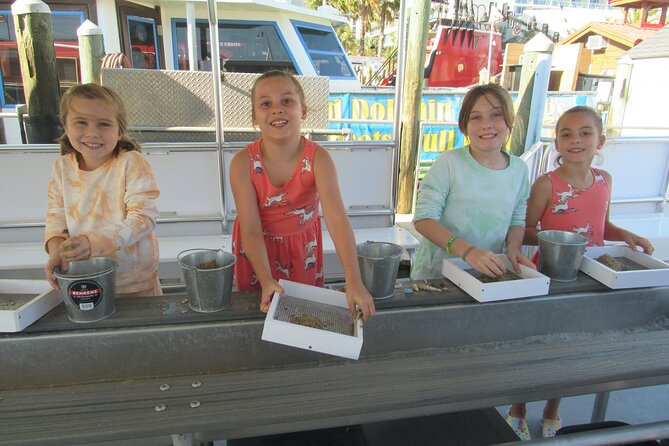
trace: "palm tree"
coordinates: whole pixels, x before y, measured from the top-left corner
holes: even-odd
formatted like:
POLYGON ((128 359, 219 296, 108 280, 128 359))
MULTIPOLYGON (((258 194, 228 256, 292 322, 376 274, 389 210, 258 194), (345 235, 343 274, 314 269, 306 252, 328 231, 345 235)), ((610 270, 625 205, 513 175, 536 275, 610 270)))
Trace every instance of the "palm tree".
POLYGON ((372 7, 376 7, 375 14, 378 18, 379 22, 379 33, 377 51, 377 56, 382 58, 385 38, 385 27, 386 23, 391 23, 394 19, 396 14, 399 10, 399 0, 380 0, 382 1, 372 3, 372 7))

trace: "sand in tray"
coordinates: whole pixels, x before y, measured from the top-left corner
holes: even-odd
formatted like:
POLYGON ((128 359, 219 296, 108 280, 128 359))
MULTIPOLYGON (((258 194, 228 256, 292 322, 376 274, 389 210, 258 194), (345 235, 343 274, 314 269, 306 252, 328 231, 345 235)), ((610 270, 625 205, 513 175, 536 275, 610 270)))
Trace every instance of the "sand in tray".
POLYGON ((499 282, 514 280, 518 280, 522 278, 514 272, 508 270, 499 277, 491 277, 484 274, 476 270, 472 269, 468 269, 467 272, 471 275, 479 280, 484 283, 499 282))
POLYGON ((644 270, 649 269, 625 257, 613 257, 608 254, 604 254, 596 259, 596 260, 606 266, 616 271, 629 271, 644 270))
POLYGON ((274 319, 299 325, 350 336, 354 336, 354 321, 347 307, 346 308, 325 304, 291 296, 280 296, 280 301, 278 302, 277 309, 274 319))
POLYGON ((5 293, 0 293, 0 311, 11 311, 16 310, 34 298, 36 296, 33 294, 27 294, 5 293))

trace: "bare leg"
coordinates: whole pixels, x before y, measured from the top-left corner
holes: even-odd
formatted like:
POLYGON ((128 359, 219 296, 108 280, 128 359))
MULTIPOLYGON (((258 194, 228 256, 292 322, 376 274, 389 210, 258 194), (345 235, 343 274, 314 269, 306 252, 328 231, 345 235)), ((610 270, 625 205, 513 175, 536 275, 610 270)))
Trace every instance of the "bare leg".
POLYGON ((543 418, 556 420, 559 419, 558 410, 559 412, 559 407, 561 400, 559 399, 548 399, 543 411, 543 418))
MULTIPOLYGON (((519 418, 526 418, 526 404, 524 403, 516 403, 511 405, 509 409, 508 414, 514 417, 519 418)), ((559 401, 558 399, 558 403, 559 405, 559 401)))

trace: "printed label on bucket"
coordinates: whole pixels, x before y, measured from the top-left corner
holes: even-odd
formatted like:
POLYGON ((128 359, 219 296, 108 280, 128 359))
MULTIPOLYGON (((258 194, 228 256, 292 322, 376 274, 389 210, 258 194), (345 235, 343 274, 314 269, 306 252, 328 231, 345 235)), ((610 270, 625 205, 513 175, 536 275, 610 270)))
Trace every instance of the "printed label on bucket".
POLYGON ((72 283, 68 289, 68 295, 74 304, 81 310, 91 310, 95 308, 102 298, 103 290, 101 286, 96 282, 87 280, 88 281, 79 281, 72 283))

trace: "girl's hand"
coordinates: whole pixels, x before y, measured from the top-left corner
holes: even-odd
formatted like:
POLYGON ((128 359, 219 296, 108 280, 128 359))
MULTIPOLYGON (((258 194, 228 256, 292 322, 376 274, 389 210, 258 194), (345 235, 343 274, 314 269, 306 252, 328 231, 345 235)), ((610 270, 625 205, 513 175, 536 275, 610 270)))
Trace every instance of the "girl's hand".
POLYGON ((349 307, 354 318, 358 317, 357 316, 356 304, 362 314, 362 320, 365 322, 372 318, 375 314, 375 305, 372 297, 366 287, 360 282, 352 285, 346 284, 346 296, 349 307))
POLYGON ((265 313, 267 313, 269 309, 272 298, 275 292, 279 293, 281 295, 286 294, 283 288, 277 281, 271 278, 265 282, 261 282, 261 289, 262 287, 261 295, 260 310, 265 313))
POLYGON ((633 233, 628 231, 624 231, 623 236, 623 241, 632 249, 636 251, 638 246, 642 248, 644 252, 649 255, 652 255, 654 248, 652 244, 645 238, 639 236, 633 233))
POLYGON ((475 248, 466 254, 464 260, 471 266, 480 272, 491 277, 496 277, 501 275, 506 272, 506 267, 504 263, 496 254, 491 251, 478 248, 475 248))
POLYGON ((58 250, 61 258, 66 261, 69 262, 89 259, 91 255, 91 243, 85 235, 76 235, 69 238, 63 242, 58 250))
POLYGON ((533 262, 521 253, 520 250, 514 249, 509 249, 507 252, 507 256, 512 265, 513 268, 516 274, 520 274, 521 270, 519 264, 524 265, 532 269, 536 270, 536 267, 533 262))
POLYGON ((69 263, 63 260, 61 257, 58 249, 54 249, 49 255, 47 263, 45 267, 45 275, 47 280, 52 287, 57 290, 61 290, 59 284, 54 274, 54 268, 59 267, 61 272, 66 272, 69 268, 69 263))

